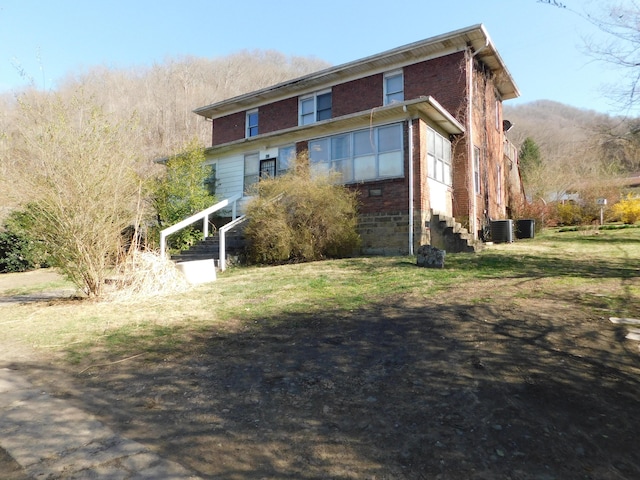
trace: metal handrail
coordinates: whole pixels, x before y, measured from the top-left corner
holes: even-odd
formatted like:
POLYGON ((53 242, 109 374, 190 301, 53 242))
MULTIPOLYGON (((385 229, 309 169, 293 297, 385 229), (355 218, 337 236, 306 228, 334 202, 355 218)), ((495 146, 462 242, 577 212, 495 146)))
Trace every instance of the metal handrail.
POLYGON ((237 203, 243 196, 239 194, 237 195, 226 199, 171 226, 165 229, 160 232, 160 253, 163 258, 165 256, 166 248, 166 240, 167 236, 184 228, 201 219, 203 219, 203 237, 205 240, 208 235, 208 221, 209 215, 230 205, 232 208, 232 222, 237 218, 237 203))
POLYGON ((220 271, 225 271, 226 267, 226 232, 243 222, 247 219, 246 215, 242 215, 221 227, 218 231, 219 239, 219 267, 220 271))

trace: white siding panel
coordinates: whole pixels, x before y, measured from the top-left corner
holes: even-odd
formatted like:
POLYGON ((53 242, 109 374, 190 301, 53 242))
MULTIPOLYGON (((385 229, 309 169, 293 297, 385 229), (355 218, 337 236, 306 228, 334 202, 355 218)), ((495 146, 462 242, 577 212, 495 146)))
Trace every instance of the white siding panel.
MULTIPOLYGON (((210 158, 207 160, 217 162, 216 173, 217 181, 216 192, 216 196, 220 201, 242 193, 244 180, 244 155, 234 155, 236 156, 222 157, 216 159, 210 158)), ((238 214, 243 213, 239 210, 238 214)), ((238 209, 241 209, 240 204, 238 209)))

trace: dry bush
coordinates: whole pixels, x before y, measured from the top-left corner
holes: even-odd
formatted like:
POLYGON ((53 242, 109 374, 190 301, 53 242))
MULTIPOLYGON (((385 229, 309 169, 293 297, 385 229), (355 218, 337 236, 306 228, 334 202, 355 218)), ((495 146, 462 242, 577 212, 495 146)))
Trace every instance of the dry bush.
POLYGON ((8 157, 14 164, 4 180, 11 185, 10 193, 23 207, 25 215, 29 217, 29 236, 47 247, 52 265, 56 266, 88 296, 100 296, 106 276, 118 258, 122 231, 130 225, 134 225, 140 219, 141 181, 135 168, 141 161, 127 141, 131 129, 135 129, 135 121, 117 122, 80 89, 71 100, 66 100, 58 95, 47 95, 31 92, 19 98, 21 113, 8 157))
POLYGON ((306 157, 296 159, 296 165, 290 173, 274 178, 261 180, 255 187, 255 197, 247 207, 248 224, 245 233, 248 240, 248 261, 256 263, 280 263, 290 261, 309 261, 332 257, 342 257, 350 255, 359 247, 360 238, 356 231, 357 221, 357 200, 356 193, 341 185, 336 184, 336 177, 330 174, 310 174, 306 168, 306 157))
POLYGON ((182 292, 188 290, 190 286, 183 274, 178 270, 174 262, 165 257, 161 257, 157 252, 132 250, 118 266, 114 273, 110 291, 105 295, 105 299, 112 301, 131 301, 140 300, 151 297, 182 292))

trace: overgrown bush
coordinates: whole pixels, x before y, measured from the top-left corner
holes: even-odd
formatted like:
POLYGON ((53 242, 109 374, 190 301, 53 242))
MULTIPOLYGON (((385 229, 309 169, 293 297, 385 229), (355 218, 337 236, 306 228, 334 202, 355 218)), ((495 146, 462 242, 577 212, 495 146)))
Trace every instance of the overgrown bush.
POLYGON ((21 272, 47 266, 46 249, 44 245, 31 237, 28 232, 29 225, 25 223, 29 221, 29 217, 25 212, 18 210, 14 210, 9 216, 0 230, 0 273, 21 272))
MULTIPOLYGON (((172 157, 167 161, 165 174, 157 180, 152 194, 154 207, 157 215, 159 228, 163 229, 175 224, 194 214, 211 206, 215 203, 215 174, 210 166, 204 164, 205 158, 204 149, 195 139, 186 145, 181 153, 172 157)), ((171 250, 181 250, 189 247, 201 238, 202 232, 199 228, 201 224, 194 224, 172 234, 168 239, 168 245, 171 250)))
POLYGON ((588 225, 598 220, 599 212, 598 208, 590 203, 566 202, 554 204, 553 214, 558 225, 588 225))
POLYGON ((613 205, 611 215, 617 220, 621 221, 626 224, 633 224, 640 220, 640 197, 635 197, 631 194, 628 194, 625 198, 613 205))
POLYGON ((545 203, 540 201, 532 202, 524 201, 518 205, 514 206, 511 215, 514 220, 529 219, 533 219, 535 222, 535 231, 539 232, 544 228, 550 225, 554 220, 550 207, 545 203))
POLYGON ((310 175, 304 158, 299 158, 291 172, 275 178, 263 179, 255 185, 255 196, 247 208, 248 224, 245 231, 245 235, 248 241, 248 260, 253 263, 274 264, 290 261, 309 261, 332 257, 342 257, 350 255, 360 245, 360 238, 356 231, 357 221, 357 200, 356 193, 341 185, 336 184, 331 174, 316 174, 310 175))

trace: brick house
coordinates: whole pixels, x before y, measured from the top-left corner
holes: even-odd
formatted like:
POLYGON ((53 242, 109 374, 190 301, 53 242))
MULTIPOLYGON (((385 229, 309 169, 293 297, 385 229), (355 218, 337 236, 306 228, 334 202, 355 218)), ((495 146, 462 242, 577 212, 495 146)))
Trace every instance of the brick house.
POLYGON ((434 216, 453 218, 466 227, 476 241, 489 220, 507 218, 511 204, 523 198, 515 152, 505 138, 502 102, 519 96, 518 89, 482 24, 427 39, 200 108, 194 112, 212 121, 212 146, 206 149, 207 163, 215 166, 218 198, 227 198, 242 193, 263 175, 278 175, 287 170, 292 156, 307 151, 311 168, 319 171, 331 169, 341 173, 343 182, 360 193, 359 227, 364 253, 405 254, 436 239, 432 232, 434 216))

